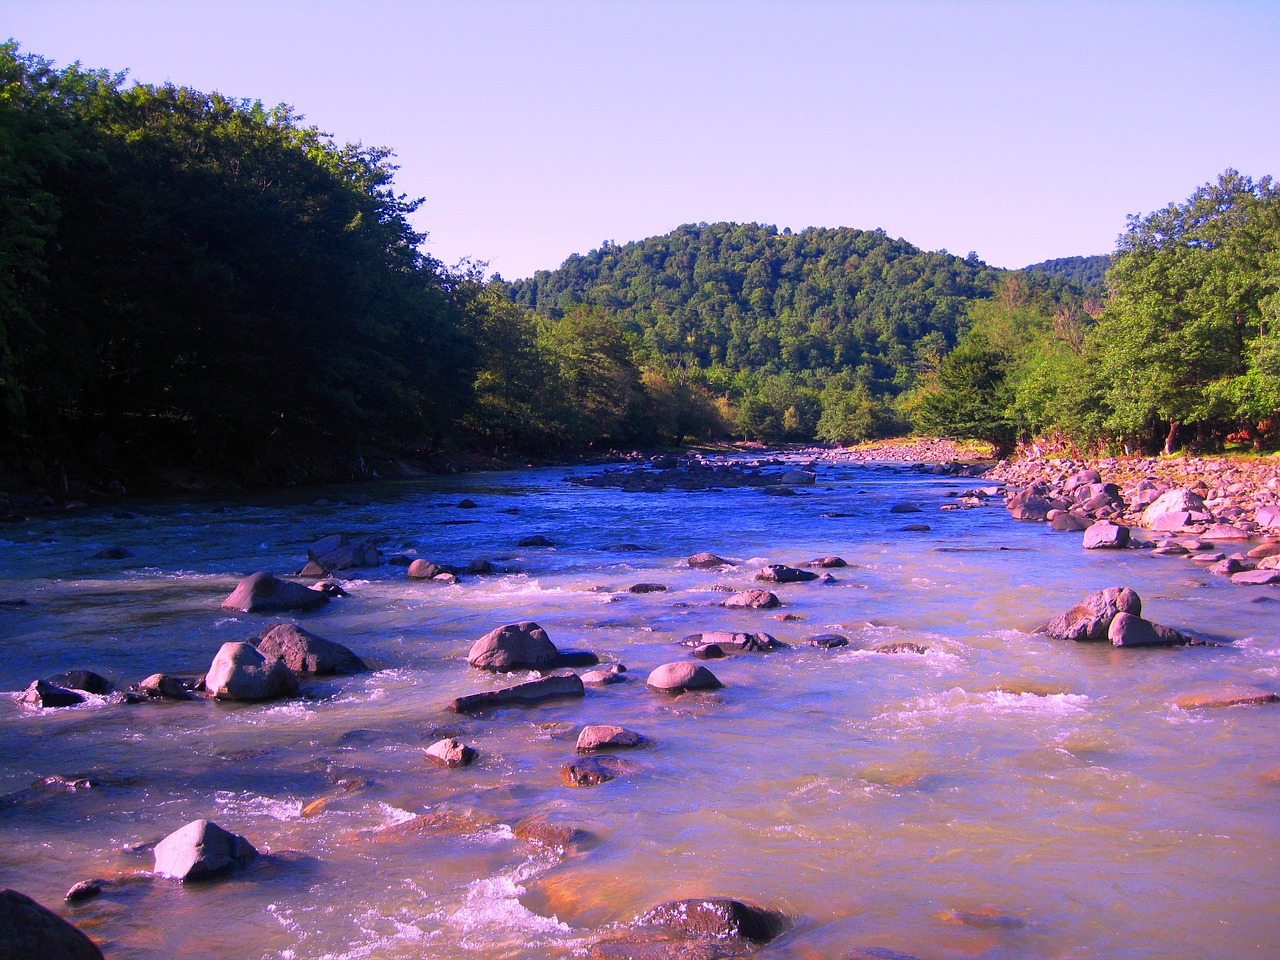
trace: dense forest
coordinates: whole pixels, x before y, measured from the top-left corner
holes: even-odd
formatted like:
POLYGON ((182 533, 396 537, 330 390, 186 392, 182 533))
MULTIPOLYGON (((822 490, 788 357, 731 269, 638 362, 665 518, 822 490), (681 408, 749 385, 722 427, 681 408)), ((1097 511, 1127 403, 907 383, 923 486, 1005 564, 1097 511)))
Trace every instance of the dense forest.
POLYGON ((0 475, 48 486, 134 484, 179 468, 246 483, 282 483, 360 475, 397 459, 439 460, 463 450, 512 455, 723 438, 853 441, 919 430, 987 439, 1004 449, 1020 437, 1055 430, 1080 443, 1149 446, 1180 437, 1210 445, 1239 430, 1261 443, 1274 438, 1280 353, 1270 322, 1277 314, 1277 205, 1274 185, 1229 172, 1187 202, 1130 224, 1114 256, 1066 258, 1014 272, 915 246, 879 231, 810 228, 796 233, 758 224, 696 224, 625 246, 609 243, 526 280, 508 281, 430 259, 409 219, 420 203, 396 192, 390 151, 336 142, 291 110, 175 86, 128 85, 123 74, 54 65, 9 43, 0 45, 0 475))

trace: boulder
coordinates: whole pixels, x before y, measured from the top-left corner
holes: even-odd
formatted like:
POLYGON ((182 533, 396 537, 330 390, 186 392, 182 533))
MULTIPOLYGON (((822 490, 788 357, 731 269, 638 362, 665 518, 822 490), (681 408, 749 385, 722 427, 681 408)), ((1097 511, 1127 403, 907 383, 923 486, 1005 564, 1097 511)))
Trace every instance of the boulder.
POLYGON ((192 690, 193 684, 181 677, 157 673, 149 676, 136 685, 138 692, 149 698, 154 699, 188 700, 193 698, 192 690))
POLYGON ((816 472, 812 471, 796 469, 792 469, 785 472, 777 479, 777 483, 784 486, 807 485, 811 485, 816 483, 816 472))
POLYGON ((308 560, 325 571, 330 572, 362 567, 374 567, 380 565, 381 559, 379 551, 372 541, 366 539, 352 540, 344 535, 333 535, 324 538, 310 545, 307 550, 308 560))
POLYGON ((823 557, 814 559, 804 565, 808 567, 827 568, 843 568, 849 565, 843 558, 836 556, 825 556, 823 557))
POLYGON ((771 635, 761 632, 750 633, 742 632, 710 631, 702 633, 689 635, 680 640, 681 645, 697 648, 713 645, 719 647, 722 651, 743 653, 752 652, 771 652, 789 647, 771 635))
POLYGON ((54 708, 72 706, 85 702, 85 697, 83 693, 58 686, 44 680, 36 680, 31 683, 18 698, 18 702, 25 707, 35 709, 54 708))
POLYGON ((1280 584, 1280 569, 1258 569, 1239 572, 1232 575, 1230 579, 1232 583, 1242 585, 1273 585, 1280 584))
POLYGON ((432 580, 438 576, 449 572, 445 567, 420 558, 412 561, 406 569, 406 578, 420 580, 432 580))
POLYGON ((477 558, 470 561, 466 569, 466 572, 473 575, 487 575, 495 572, 495 568, 493 564, 490 560, 483 558, 477 558))
POLYGON ((306 673, 322 675, 347 674, 362 672, 368 669, 367 665, 350 650, 341 644, 316 636, 291 623, 281 623, 272 627, 262 634, 256 645, 259 652, 268 659, 282 660, 289 669, 296 673, 306 673))
POLYGON ((521 539, 518 543, 519 547, 552 547, 556 545, 554 541, 542 535, 535 535, 521 539))
POLYGON ((68 902, 80 902, 92 899, 100 895, 104 889, 104 881, 95 878, 76 882, 70 887, 64 895, 64 899, 68 902))
POLYGON ((576 745, 577 752, 581 754, 610 749, 625 749, 641 746, 646 740, 639 734, 616 725, 588 725, 580 731, 576 745))
POLYGON ((103 960, 103 954, 93 941, 74 926, 31 898, 15 890, 4 888, 0 890, 0 960, 103 960))
POLYGON ((543 669, 560 665, 561 654, 544 630, 534 621, 523 621, 497 628, 482 637, 473 644, 468 654, 468 662, 475 667, 497 672, 507 672, 525 669, 543 669))
POLYGON ((297 693, 298 686, 297 677, 281 660, 268 659, 251 644, 242 642, 227 642, 222 645, 205 677, 205 687, 208 694, 220 700, 259 701, 291 696, 297 693))
POLYGON ((643 594, 660 592, 664 592, 668 590, 667 586, 660 583, 645 582, 635 584, 627 588, 627 592, 634 594, 643 594))
POLYGON ((713 673, 704 666, 686 661, 680 661, 663 664, 653 670, 648 676, 646 682, 649 687, 664 692, 677 694, 692 690, 714 690, 724 686, 713 673))
POLYGON ((82 691, 96 695, 105 695, 111 691, 111 683, 105 678, 91 671, 83 670, 73 670, 45 679, 48 684, 68 689, 82 691))
POLYGON ((449 706, 456 713, 471 713, 486 709, 507 706, 528 706, 552 699, 571 697, 584 697, 585 691, 582 680, 571 672, 563 672, 496 690, 456 698, 449 706))
POLYGON ((468 766, 475 760, 477 753, 475 749, 454 738, 446 738, 435 742, 425 750, 427 757, 435 763, 448 768, 456 768, 468 766))
POLYGON ((1051 529, 1057 532, 1081 532, 1090 528, 1090 522, 1074 514, 1064 512, 1058 514, 1050 520, 1051 529))
POLYGON ((257 850, 243 837, 230 833, 211 821, 200 819, 190 823, 166 837, 157 844, 154 851, 155 863, 154 871, 157 875, 187 882, 213 879, 236 870, 243 869, 257 857, 257 850))
POLYGON ((750 590, 737 593, 722 602, 721 606, 734 609, 771 609, 780 606, 780 602, 777 596, 770 592, 759 590, 750 590))
POLYGON ((1047 521, 1049 512, 1055 507, 1050 501, 1041 496, 1030 496, 1021 502, 1011 505, 1010 512, 1013 519, 1024 521, 1047 521))
POLYGON ((1213 564, 1207 568, 1210 573, 1220 576, 1230 576, 1243 571, 1246 569, 1243 563, 1239 560, 1233 557, 1228 557, 1213 564))
POLYGON ((1230 541, 1251 539, 1253 534, 1239 526, 1222 522, 1213 524, 1204 532, 1203 536, 1211 540, 1226 540, 1230 541))
POLYGON ((1115 615, 1108 628, 1108 637, 1115 647, 1149 646, 1177 646, 1190 644, 1193 640, 1174 629, 1128 613, 1120 612, 1115 615))
POLYGON ((1135 592, 1127 588, 1112 587, 1090 593, 1081 602, 1041 627, 1036 631, 1056 638, 1083 641, 1100 641, 1108 639, 1108 628, 1117 613, 1124 612, 1137 616, 1141 614, 1141 600, 1135 592))
POLYGON ((1190 490, 1182 489, 1173 489, 1162 494, 1145 508, 1141 515, 1141 525, 1150 530, 1167 529, 1175 529, 1194 523, 1211 522, 1213 518, 1208 511, 1202 498, 1190 490))
POLYGON ((328 602, 328 595, 293 582, 279 579, 266 572, 257 572, 242 580, 235 589, 222 603, 222 609, 248 613, 278 613, 294 611, 306 612, 317 608, 328 602))
POLYGON ((701 552, 690 556, 686 562, 689 567, 695 569, 711 569, 723 566, 731 565, 730 561, 709 552, 701 552))
POLYGON ((890 507, 890 513, 895 514, 922 513, 923 509, 917 504, 909 502, 901 502, 895 504, 890 507))
POLYGON ((1280 506, 1265 506, 1258 509, 1255 515, 1255 522, 1261 527, 1268 530, 1280 530, 1280 506))
POLYGON ((650 909, 636 920, 637 925, 656 927, 683 939, 718 941, 733 940, 760 945, 775 939, 785 928, 785 918, 779 913, 734 899, 717 898, 695 898, 663 903, 650 909))
POLYGON ((925 655, 928 651, 928 647, 923 644, 907 641, 896 642, 878 645, 873 648, 873 652, 878 654, 893 655, 904 653, 908 653, 916 655, 925 655))
POLYGON ((582 758, 565 764, 560 768, 561 779, 569 786, 592 786, 611 781, 627 773, 632 769, 632 765, 616 757, 603 756, 582 758))
POLYGON ((1084 533, 1082 543, 1083 549, 1122 549, 1128 546, 1130 542, 1130 531, 1128 527, 1103 520, 1092 524, 1084 533))
POLYGON ((818 574, 781 564, 769 564, 762 568, 756 575, 755 579, 762 582, 783 584, 790 583, 808 582, 818 579, 818 574))

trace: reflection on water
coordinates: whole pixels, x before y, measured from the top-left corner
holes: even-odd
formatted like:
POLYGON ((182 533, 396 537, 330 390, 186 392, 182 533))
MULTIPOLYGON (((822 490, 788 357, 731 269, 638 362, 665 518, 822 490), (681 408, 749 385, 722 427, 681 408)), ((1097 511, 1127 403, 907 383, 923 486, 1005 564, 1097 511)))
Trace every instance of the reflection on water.
POLYGON ((376 672, 305 685, 303 699, 259 706, 195 702, 122 706, 110 698, 33 715, 0 701, 0 881, 60 910, 120 958, 496 958, 582 956, 591 941, 661 900, 714 894, 753 899, 789 914, 793 927, 760 956, 834 960, 863 945, 926 957, 1260 958, 1274 956, 1280 839, 1280 706, 1180 712, 1168 704, 1180 692, 1227 682, 1280 687, 1280 593, 1233 586, 1182 559, 1082 552, 1078 537, 1011 522, 999 507, 943 512, 963 483, 873 467, 825 467, 803 496, 777 499, 753 489, 645 494, 566 484, 564 468, 325 491, 326 504, 285 498, 138 506, 127 521, 96 512, 16 524, 0 532, 0 598, 29 602, 0 608, 0 691, 72 668, 94 669, 124 686, 156 671, 201 674, 222 642, 256 635, 272 619, 228 614, 217 606, 241 576, 260 568, 288 574, 302 565, 307 544, 330 532, 378 537, 384 548, 459 566, 488 557, 500 572, 449 586, 405 580, 402 566, 350 572, 347 597, 302 620, 307 629, 351 646, 376 672), (627 666, 626 683, 589 689, 585 699, 462 717, 444 709, 454 697, 502 685, 464 663, 470 643, 496 625, 535 618, 561 648, 588 649, 627 666), (1098 587, 1133 586, 1151 618, 1227 642, 1221 647, 1137 651, 1059 642, 1026 632, 1098 587), (146 879, 154 841, 198 816, 216 820, 268 853, 252 870, 224 883, 189 887, 146 879), (644 687, 648 670, 685 655, 680 638, 709 630, 766 631, 793 647, 709 662, 724 689, 666 699, 644 687), (567 787, 559 775, 585 723, 617 723, 652 740, 621 778, 595 787, 567 787), (728 611, 716 605, 767 561, 797 564, 830 554, 850 561, 826 582, 777 586, 778 611, 728 611), (447 771, 426 761, 425 746, 455 735, 480 751, 475 766, 447 771), (567 846, 533 840, 518 826, 533 814, 587 832, 567 846), (64 890, 89 876, 118 881, 98 900, 62 906, 64 890), (731 569, 692 571, 681 560, 704 549, 741 562, 731 569), (846 636, 849 645, 825 650, 804 641, 824 632, 846 636), (130 551, 123 560, 89 559, 109 545, 130 551), (900 500, 919 502, 924 514, 890 514, 900 500), (552 547, 517 546, 535 533, 555 541, 552 547), (666 592, 627 593, 640 582, 665 584, 666 592))

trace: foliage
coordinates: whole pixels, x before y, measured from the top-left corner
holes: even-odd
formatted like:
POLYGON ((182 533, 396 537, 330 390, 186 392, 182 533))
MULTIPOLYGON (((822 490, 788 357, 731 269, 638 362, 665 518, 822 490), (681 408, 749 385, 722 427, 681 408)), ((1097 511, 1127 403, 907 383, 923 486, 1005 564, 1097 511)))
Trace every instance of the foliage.
POLYGON ((1105 276, 1112 259, 1110 254, 1089 256, 1078 256, 1046 260, 1023 268, 1024 273, 1040 273, 1064 279, 1087 293, 1101 294, 1105 287, 1105 276))

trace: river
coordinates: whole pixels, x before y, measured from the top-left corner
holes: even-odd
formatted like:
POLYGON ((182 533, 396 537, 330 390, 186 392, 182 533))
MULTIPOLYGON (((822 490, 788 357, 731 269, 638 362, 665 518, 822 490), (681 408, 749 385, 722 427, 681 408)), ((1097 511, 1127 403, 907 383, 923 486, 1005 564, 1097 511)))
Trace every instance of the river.
POLYGON ((787 914, 790 928, 757 957, 838 960, 859 946, 896 950, 930 960, 970 958, 1274 958, 1280 920, 1280 705, 1179 711, 1172 698, 1207 686, 1240 682, 1280 689, 1280 590, 1235 586, 1185 560, 1140 551, 1082 551, 1079 536, 1010 520, 999 499, 980 509, 940 509, 983 481, 937 477, 887 465, 820 465, 817 483, 788 498, 744 489, 647 494, 568 483, 602 467, 549 468, 197 502, 151 502, 40 517, 0 528, 0 600, 27 600, 0 606, 0 723, 0 881, 59 911, 99 942, 110 960, 267 960, 574 957, 660 901, 711 894, 748 899, 787 914), (371 673, 304 684, 302 698, 262 705, 194 701, 124 705, 106 696, 77 707, 30 712, 12 701, 33 679, 83 667, 125 686, 157 671, 202 674, 222 642, 245 639, 282 618, 227 613, 218 606, 244 574, 296 572, 310 542, 333 532, 380 538, 384 556, 408 549, 443 564, 490 558, 501 572, 448 585, 409 581, 396 565, 345 572, 347 596, 297 620, 308 630, 349 646, 375 668, 371 673), (446 710, 453 697, 504 685, 465 662, 471 642, 498 625, 536 619, 561 649, 587 649, 627 667, 627 682, 588 690, 586 698, 464 717, 446 710), (1221 641, 1220 646, 1138 650, 1054 640, 1028 631, 1099 587, 1133 587, 1150 619, 1221 641), (148 878, 155 841, 199 817, 246 836, 266 857, 223 882, 187 885, 148 878), (645 688, 649 669, 682 656, 681 637, 708 630, 766 631, 792 648, 708 662, 724 689, 672 698, 645 688), (568 787, 559 774, 585 723, 617 723, 650 739, 622 778, 592 787, 568 787), (781 609, 733 611, 717 605, 766 563, 799 564, 829 554, 849 561, 823 582, 777 586, 781 609), (513 827, 531 815, 583 830, 583 838, 561 851, 518 838, 513 827), (478 762, 461 770, 431 765, 423 748, 449 734, 477 748, 478 762), (89 876, 116 880, 95 900, 63 905, 64 891, 89 876), (689 569, 684 558, 705 549, 738 562, 721 572, 689 569), (834 650, 804 645, 807 636, 836 632, 852 642, 834 650), (91 559, 106 546, 130 551, 123 560, 91 559), (638 582, 664 583, 666 592, 627 593, 638 582), (517 547, 537 533, 555 546, 517 547), (903 501, 923 512, 891 513, 903 501))

